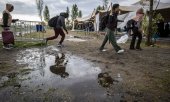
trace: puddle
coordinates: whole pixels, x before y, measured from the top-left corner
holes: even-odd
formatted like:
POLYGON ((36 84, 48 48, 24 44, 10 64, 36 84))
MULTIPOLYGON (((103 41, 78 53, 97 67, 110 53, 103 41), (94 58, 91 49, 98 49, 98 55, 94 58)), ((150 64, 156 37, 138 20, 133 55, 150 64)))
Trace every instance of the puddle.
POLYGON ((82 37, 76 36, 70 36, 72 35, 68 36, 69 37, 65 39, 68 41, 79 42, 83 42, 87 41, 87 40, 80 38, 82 37))
MULTIPOLYGON (((37 92, 49 94, 48 92, 52 90, 54 97, 57 97, 56 94, 58 95, 60 91, 63 92, 70 97, 74 97, 73 100, 79 102, 80 100, 84 100, 86 101, 95 99, 95 101, 101 101, 109 100, 108 102, 112 100, 120 100, 121 96, 119 92, 113 95, 115 96, 108 98, 108 94, 105 87, 109 87, 113 84, 113 80, 109 75, 105 73, 101 73, 101 69, 95 64, 78 56, 72 55, 70 53, 64 54, 60 52, 60 50, 53 46, 50 46, 46 48, 37 49, 39 48, 27 49, 25 50, 20 52, 17 56, 17 60, 16 60, 18 63, 27 66, 22 69, 21 68, 20 74, 18 75, 18 79, 23 80, 19 82, 21 83, 14 86, 18 88, 22 91, 19 93, 26 93, 33 92, 31 95, 37 94, 37 92)), ((4 78, 3 80, 9 80, 5 78, 4 78)), ((60 95, 59 96, 61 99, 60 95)))
POLYGON ((84 42, 88 40, 84 40, 79 38, 69 38, 65 40, 69 41, 78 42, 84 42))

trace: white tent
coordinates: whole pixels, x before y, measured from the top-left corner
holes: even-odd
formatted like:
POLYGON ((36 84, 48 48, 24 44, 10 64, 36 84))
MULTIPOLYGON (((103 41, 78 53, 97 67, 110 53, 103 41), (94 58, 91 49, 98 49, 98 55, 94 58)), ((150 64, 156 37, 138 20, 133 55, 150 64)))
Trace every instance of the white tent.
POLYGON ((124 14, 124 17, 121 16, 123 15, 118 16, 118 17, 119 20, 123 20, 125 22, 118 23, 117 29, 118 28, 125 28, 123 27, 127 25, 126 24, 128 21, 129 20, 133 18, 134 16, 135 18, 136 12, 128 12, 130 13, 124 14), (125 17, 125 15, 126 15, 126 16, 125 17))

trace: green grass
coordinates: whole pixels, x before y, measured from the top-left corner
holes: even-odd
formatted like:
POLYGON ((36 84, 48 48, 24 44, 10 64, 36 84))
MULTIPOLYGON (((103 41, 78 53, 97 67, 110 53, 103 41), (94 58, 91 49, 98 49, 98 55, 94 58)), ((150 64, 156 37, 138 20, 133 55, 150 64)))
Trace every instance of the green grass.
MULTIPOLYGON (((13 47, 18 48, 25 48, 34 47, 38 47, 45 46, 45 43, 41 42, 27 42, 19 41, 15 41, 15 46, 13 47)), ((2 49, 2 45, 3 46, 1 41, 0 40, 1 45, 0 46, 2 49)))

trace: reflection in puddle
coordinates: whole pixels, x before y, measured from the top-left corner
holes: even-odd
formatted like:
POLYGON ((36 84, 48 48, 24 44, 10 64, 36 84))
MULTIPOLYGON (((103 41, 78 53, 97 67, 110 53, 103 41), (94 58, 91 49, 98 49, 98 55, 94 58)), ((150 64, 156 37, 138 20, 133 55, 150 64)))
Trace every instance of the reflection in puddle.
POLYGON ((65 55, 62 53, 63 54, 59 53, 58 53, 55 59, 55 65, 50 66, 50 71, 55 74, 58 75, 59 75, 63 78, 65 78, 69 76, 69 73, 66 72, 66 66, 68 61, 65 59, 65 55))
MULTIPOLYGON (((59 49, 58 49, 53 46, 50 46, 46 48, 39 48, 27 49, 18 53, 17 58, 17 62, 20 64, 24 65, 24 68, 22 69, 17 77, 20 79, 18 84, 14 85, 14 87, 17 87, 17 90, 20 91, 21 95, 16 94, 21 98, 23 95, 24 97, 23 93, 25 93, 25 96, 29 96, 28 98, 26 97, 23 98, 30 99, 35 99, 38 97, 42 97, 45 99, 39 102, 41 102, 47 99, 47 97, 50 97, 51 99, 55 98, 55 99, 51 101, 55 102, 57 98, 58 102, 65 102, 63 101, 71 102, 64 99, 66 98, 70 99, 74 99, 73 100, 72 102, 80 102, 84 100, 83 102, 105 102, 119 102, 122 94, 120 93, 119 89, 122 89, 116 87, 115 93, 111 93, 110 97, 107 93, 110 93, 105 91, 109 88, 102 88, 104 87, 108 87, 112 85, 113 83, 113 79, 106 73, 101 73, 101 69, 98 67, 93 63, 86 60, 82 58, 68 53, 66 54, 60 53, 59 49), (65 100, 60 100, 63 99, 65 100)), ((14 97, 17 95, 12 96, 18 100, 18 98, 14 97)), ((3 78, 5 79, 3 80, 9 80, 7 79, 3 78)))
POLYGON ((35 69, 30 74, 23 76, 28 78, 31 80, 27 80, 23 81, 23 84, 28 84, 33 87, 37 86, 36 85, 42 84, 45 86, 43 87, 52 86, 50 87, 56 86, 60 87, 61 86, 69 86, 79 82, 83 82, 89 80, 94 80, 96 81, 98 73, 102 72, 100 71, 102 70, 98 67, 95 67, 93 63, 87 61, 80 57, 68 54, 59 53, 59 51, 57 48, 51 47, 46 47, 48 48, 40 49, 31 49, 23 51, 19 54, 18 55, 18 59, 17 61, 21 64, 26 64, 31 69, 35 69), (64 80, 62 79, 65 78, 64 80))

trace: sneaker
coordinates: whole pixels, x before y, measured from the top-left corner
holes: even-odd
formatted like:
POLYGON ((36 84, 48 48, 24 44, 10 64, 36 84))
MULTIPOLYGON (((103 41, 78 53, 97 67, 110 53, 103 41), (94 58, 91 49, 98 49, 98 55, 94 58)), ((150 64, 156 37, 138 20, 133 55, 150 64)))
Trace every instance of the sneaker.
POLYGON ((10 50, 12 48, 8 46, 3 46, 4 49, 10 50))
POLYGON ((136 50, 141 51, 143 49, 141 48, 136 48, 136 50))
POLYGON ((43 40, 45 44, 46 46, 47 44, 47 39, 45 37, 43 40))
POLYGON ((101 52, 105 51, 107 50, 103 48, 99 48, 100 53, 101 52))
POLYGON ((124 52, 124 50, 122 49, 116 52, 119 54, 124 52))
POLYGON ((63 45, 62 44, 58 44, 57 47, 63 47, 63 45))
POLYGON ((135 50, 135 48, 128 48, 131 50, 135 50))

